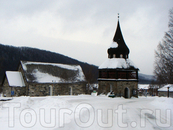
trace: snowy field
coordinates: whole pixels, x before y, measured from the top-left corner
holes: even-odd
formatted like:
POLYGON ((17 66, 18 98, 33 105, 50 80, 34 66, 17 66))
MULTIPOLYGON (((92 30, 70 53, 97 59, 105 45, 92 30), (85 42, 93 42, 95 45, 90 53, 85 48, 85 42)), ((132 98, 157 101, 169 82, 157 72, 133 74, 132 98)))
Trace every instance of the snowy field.
POLYGON ((16 97, 9 101, 0 101, 0 129, 5 130, 21 130, 25 129, 40 130, 44 130, 48 129, 53 130, 60 130, 58 129, 67 130, 79 130, 83 129, 96 130, 119 130, 123 129, 128 130, 134 129, 139 130, 173 130, 173 98, 160 97, 143 97, 127 99, 121 98, 109 98, 106 96, 98 96, 82 95, 77 96, 63 96, 41 97, 16 97))

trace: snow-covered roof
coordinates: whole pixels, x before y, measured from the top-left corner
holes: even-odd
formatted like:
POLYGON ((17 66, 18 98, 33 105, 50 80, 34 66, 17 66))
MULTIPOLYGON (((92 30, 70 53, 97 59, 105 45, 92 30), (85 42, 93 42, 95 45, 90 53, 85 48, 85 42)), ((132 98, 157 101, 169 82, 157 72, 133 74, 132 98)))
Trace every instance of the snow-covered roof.
POLYGON ((169 90, 171 92, 173 92, 173 84, 168 84, 163 87, 157 90, 160 91, 168 91, 168 87, 170 87, 169 90))
POLYGON ((99 69, 128 69, 133 68, 134 69, 138 69, 130 59, 118 58, 110 58, 112 59, 108 59, 99 66, 99 69))
POLYGON ((6 75, 9 85, 9 86, 14 87, 24 87, 25 85, 21 72, 13 71, 6 71, 6 75))
POLYGON ((27 82, 42 83, 71 83, 87 81, 85 79, 85 77, 81 68, 79 65, 69 65, 63 64, 51 63, 37 62, 21 61, 21 64, 25 74, 27 82))
POLYGON ((149 89, 149 84, 138 84, 138 89, 149 89))

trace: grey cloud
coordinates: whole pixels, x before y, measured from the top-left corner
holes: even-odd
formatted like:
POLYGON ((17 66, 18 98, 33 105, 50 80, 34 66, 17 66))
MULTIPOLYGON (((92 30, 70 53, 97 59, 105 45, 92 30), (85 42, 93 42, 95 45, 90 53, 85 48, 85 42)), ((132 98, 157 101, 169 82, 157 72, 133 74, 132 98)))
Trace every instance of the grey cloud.
POLYGON ((43 12, 45 10, 49 10, 53 4, 54 4, 55 0, 48 1, 42 0, 0 0, 0 15, 2 20, 2 18, 7 19, 12 19, 19 16, 26 16, 30 17, 34 14, 39 12, 43 12))
POLYGON ((162 1, 164 0, 0 0, 0 43, 4 43, 22 45, 41 48, 61 52, 65 55, 87 62, 94 64, 99 65, 107 58, 107 50, 106 46, 109 46, 115 32, 117 21, 117 13, 120 13, 120 22, 124 38, 131 51, 130 56, 137 66, 140 68, 141 72, 152 73, 153 65, 153 58, 151 58, 155 48, 163 36, 165 31, 167 31, 168 19, 168 12, 173 4, 172 0, 162 1), (147 65, 142 65, 140 60, 137 59, 143 56, 147 65), (65 52, 67 45, 70 45, 72 52, 65 52), (68 35, 72 35, 73 33, 76 39, 68 39, 68 35), (50 31, 52 28, 55 34, 49 34, 45 31, 50 31), (81 55, 84 50, 90 50, 81 55), (92 36, 96 40, 89 40, 92 36), (80 51, 76 51, 80 44, 80 51), (57 40, 60 39, 64 40, 63 45, 61 40, 57 40), (83 40, 80 39, 80 33, 83 40), (51 40, 53 36, 56 39, 51 40), (94 54, 94 58, 90 56, 94 54), (61 50, 56 49, 61 48, 61 50), (94 45, 90 44, 94 43, 94 45), (46 39, 48 40, 41 40, 46 39))

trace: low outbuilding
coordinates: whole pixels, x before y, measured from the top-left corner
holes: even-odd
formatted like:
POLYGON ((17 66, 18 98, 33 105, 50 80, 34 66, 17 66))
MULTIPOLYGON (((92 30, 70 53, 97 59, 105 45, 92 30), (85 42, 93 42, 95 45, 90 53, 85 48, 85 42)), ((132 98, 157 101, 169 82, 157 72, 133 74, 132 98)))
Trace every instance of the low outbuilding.
POLYGON ((168 85, 164 85, 162 88, 158 89, 158 96, 160 96, 167 97, 169 94, 169 97, 173 97, 173 84, 166 84, 168 85), (168 91, 169 89, 169 93, 168 95, 168 91))

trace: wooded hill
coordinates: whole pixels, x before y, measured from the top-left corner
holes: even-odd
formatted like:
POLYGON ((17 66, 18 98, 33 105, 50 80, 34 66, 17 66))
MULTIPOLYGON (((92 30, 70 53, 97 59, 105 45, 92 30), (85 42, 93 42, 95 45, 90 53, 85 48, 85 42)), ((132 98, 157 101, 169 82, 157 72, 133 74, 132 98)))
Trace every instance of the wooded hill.
POLYGON ((55 63, 72 64, 79 65, 81 66, 86 77, 87 81, 92 83, 97 81, 98 72, 98 68, 97 66, 82 62, 79 61, 63 55, 61 54, 56 53, 44 50, 36 49, 37 48, 21 47, 17 47, 5 45, 0 44, 0 80, 2 83, 3 78, 5 75, 5 71, 17 71, 19 66, 20 60, 27 61, 46 62, 55 63))

